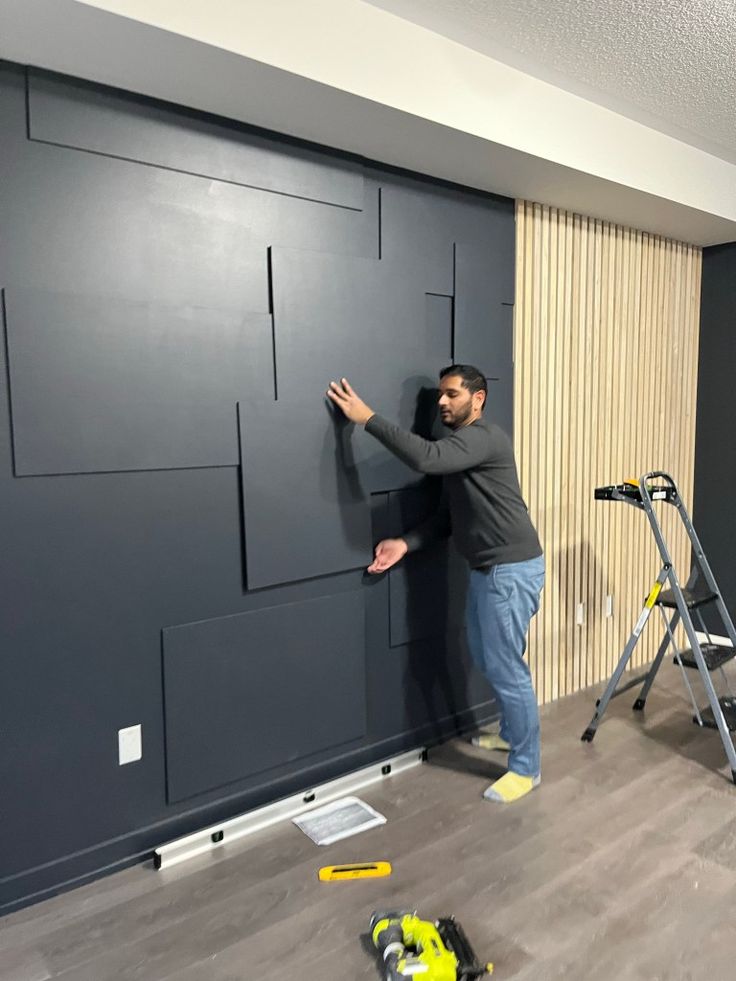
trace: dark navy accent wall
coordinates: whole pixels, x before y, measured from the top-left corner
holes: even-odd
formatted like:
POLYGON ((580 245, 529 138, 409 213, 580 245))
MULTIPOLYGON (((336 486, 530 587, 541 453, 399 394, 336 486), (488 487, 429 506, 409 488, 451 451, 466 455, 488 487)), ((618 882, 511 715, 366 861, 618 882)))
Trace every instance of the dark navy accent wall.
POLYGON ((432 509, 439 487, 407 469, 371 438, 336 416, 323 394, 329 380, 346 374, 377 411, 430 438, 442 433, 435 412, 437 370, 454 360, 475 361, 491 381, 489 416, 511 427, 514 202, 416 177, 177 107, 0 62, 0 270, 1 310, 0 475, 2 591, 0 595, 0 912, 149 854, 156 844, 401 751, 443 738, 494 714, 491 692, 469 663, 462 630, 466 568, 449 545, 441 544, 380 578, 363 573, 378 538, 400 533, 432 509), (118 729, 142 724, 143 759, 118 766, 118 729))
MULTIPOLYGON (((736 540, 736 514, 732 506, 733 489, 736 484, 736 454, 731 427, 733 423, 733 371, 736 364, 736 243, 703 249, 697 407, 693 522, 732 618, 736 618, 736 567, 734 548, 736 540)), ((705 609, 708 627, 723 634, 720 618, 705 609)))

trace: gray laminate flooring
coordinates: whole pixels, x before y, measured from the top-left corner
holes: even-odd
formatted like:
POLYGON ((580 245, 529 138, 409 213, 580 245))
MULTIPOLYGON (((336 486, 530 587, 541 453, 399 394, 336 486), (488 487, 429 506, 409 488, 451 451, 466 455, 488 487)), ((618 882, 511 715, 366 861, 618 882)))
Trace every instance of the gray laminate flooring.
POLYGON ((674 666, 663 667, 643 717, 631 712, 632 692, 615 701, 592 746, 578 741, 600 688, 572 696, 543 709, 543 783, 530 797, 508 808, 484 802, 480 795, 503 759, 456 740, 430 754, 430 762, 360 795, 389 818, 386 825, 327 848, 319 848, 291 824, 282 825, 162 874, 144 864, 0 919, 0 981, 354 981, 381 977, 367 938, 368 919, 375 908, 415 907, 428 918, 455 913, 482 957, 496 962, 495 978, 521 981, 663 979, 670 981, 729 981, 736 974, 736 795, 717 734, 694 727, 674 666), (391 878, 324 884, 315 877, 322 864, 387 859, 395 866, 391 878))

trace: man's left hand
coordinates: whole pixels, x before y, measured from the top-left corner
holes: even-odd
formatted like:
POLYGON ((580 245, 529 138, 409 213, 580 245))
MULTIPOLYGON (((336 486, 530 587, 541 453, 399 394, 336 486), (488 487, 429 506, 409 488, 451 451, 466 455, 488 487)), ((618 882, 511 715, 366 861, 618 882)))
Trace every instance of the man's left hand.
POLYGON ((346 379, 342 378, 340 383, 331 382, 326 394, 331 401, 340 408, 349 420, 359 425, 364 425, 375 413, 359 397, 353 390, 346 379))

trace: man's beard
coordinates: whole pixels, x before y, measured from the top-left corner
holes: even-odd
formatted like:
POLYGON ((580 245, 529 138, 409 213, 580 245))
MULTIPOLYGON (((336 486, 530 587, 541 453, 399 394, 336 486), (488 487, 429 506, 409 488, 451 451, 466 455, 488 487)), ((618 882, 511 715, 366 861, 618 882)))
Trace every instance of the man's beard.
POLYGON ((458 414, 455 418, 445 423, 445 425, 454 430, 464 425, 472 412, 472 402, 469 402, 458 414))

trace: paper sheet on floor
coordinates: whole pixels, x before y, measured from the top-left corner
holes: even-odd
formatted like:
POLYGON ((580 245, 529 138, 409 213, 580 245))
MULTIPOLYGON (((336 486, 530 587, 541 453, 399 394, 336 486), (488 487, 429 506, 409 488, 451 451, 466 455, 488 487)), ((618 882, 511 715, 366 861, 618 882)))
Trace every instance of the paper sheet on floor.
POLYGON ((349 796, 332 802, 293 819, 294 823, 318 845, 327 845, 366 830, 386 823, 385 817, 357 797, 349 796))

